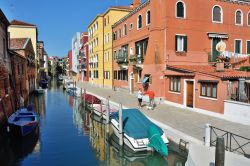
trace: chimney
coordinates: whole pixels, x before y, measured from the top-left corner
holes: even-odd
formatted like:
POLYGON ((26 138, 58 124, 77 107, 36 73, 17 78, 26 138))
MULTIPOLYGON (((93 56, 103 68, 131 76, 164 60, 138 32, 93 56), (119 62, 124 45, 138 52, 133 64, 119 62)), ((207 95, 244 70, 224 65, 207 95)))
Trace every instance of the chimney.
POLYGON ((226 64, 223 62, 216 62, 216 71, 219 72, 223 72, 225 69, 224 65, 226 64))
POLYGON ((134 9, 138 7, 139 5, 140 7, 141 1, 142 0, 133 0, 133 4, 130 5, 130 7, 134 9))

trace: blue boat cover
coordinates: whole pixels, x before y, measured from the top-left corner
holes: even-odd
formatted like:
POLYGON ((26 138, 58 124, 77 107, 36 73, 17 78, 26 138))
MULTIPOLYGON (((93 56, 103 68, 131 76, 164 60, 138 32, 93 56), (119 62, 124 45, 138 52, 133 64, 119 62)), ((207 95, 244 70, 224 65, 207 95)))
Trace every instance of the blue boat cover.
MULTIPOLYGON (((148 119, 142 112, 137 109, 124 109, 122 110, 123 122, 123 132, 127 134, 129 136, 136 139, 148 138, 148 133, 149 127, 153 125, 154 126, 158 129, 161 135, 163 134, 163 130, 148 119)), ((116 112, 113 116, 113 118, 117 120, 119 123, 119 112, 116 112)))

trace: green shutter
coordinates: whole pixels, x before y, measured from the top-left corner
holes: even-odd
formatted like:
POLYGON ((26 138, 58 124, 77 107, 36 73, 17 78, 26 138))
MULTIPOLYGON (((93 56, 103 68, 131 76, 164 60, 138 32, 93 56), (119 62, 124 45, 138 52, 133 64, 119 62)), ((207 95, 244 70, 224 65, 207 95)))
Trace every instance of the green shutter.
POLYGON ((247 41, 247 54, 250 54, 250 41, 247 41))
POLYGON ((187 52, 187 36, 184 36, 184 51, 187 52))
POLYGON ((241 50, 241 41, 239 40, 235 40, 235 53, 242 53, 240 52, 241 50))
POLYGON ((175 39, 175 51, 177 51, 177 40, 178 36, 176 34, 175 39))

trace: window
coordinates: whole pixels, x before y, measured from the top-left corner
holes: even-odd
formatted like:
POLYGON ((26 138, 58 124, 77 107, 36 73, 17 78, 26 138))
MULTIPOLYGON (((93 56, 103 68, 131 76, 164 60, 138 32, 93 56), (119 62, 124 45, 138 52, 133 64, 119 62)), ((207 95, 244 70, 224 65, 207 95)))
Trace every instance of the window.
POLYGON ((106 26, 107 25, 106 18, 104 18, 104 26, 106 26))
POLYGON ((184 3, 180 1, 178 3, 177 1, 176 8, 176 17, 179 18, 185 18, 185 12, 184 3))
POLYGON ((122 70, 122 80, 128 80, 128 70, 122 70))
POLYGON ((121 28, 120 30, 119 28, 118 33, 119 38, 121 38, 121 28))
POLYGON ((241 40, 235 40, 235 53, 236 53, 240 54, 242 49, 242 44, 241 40))
POLYGON ((131 22, 130 26, 130 30, 134 29, 133 28, 133 24, 131 22))
POLYGON ((107 35, 107 43, 109 43, 110 37, 109 36, 109 32, 107 35))
POLYGON ((217 98, 217 83, 201 83, 201 91, 200 95, 204 97, 217 98))
POLYGON ((212 10, 213 14, 212 12, 213 22, 223 23, 222 22, 222 14, 223 16, 222 10, 220 6, 214 6, 213 8, 213 12, 212 10))
POLYGON ((117 58, 116 50, 115 52, 114 50, 113 60, 116 60, 117 58))
POLYGON ((147 25, 149 25, 151 22, 150 10, 148 10, 146 16, 146 21, 147 19, 146 24, 147 25))
POLYGON ((138 69, 138 78, 137 82, 141 82, 142 76, 142 70, 140 69, 138 69))
POLYGON ((135 43, 135 54, 139 56, 140 55, 141 55, 145 56, 146 54, 148 42, 148 39, 144 39, 144 40, 139 41, 135 43))
POLYGON ((250 11, 248 14, 247 21, 247 25, 250 26, 250 11))
POLYGON ((104 79, 110 79, 110 72, 108 71, 104 71, 104 79))
POLYGON ((122 71, 120 70, 118 70, 118 80, 121 80, 122 78, 122 71))
POLYGON ((176 92, 180 92, 181 88, 181 81, 180 77, 171 77, 170 80, 170 91, 176 92))
POLYGON ((243 23, 243 19, 242 12, 239 10, 237 10, 235 14, 235 24, 238 25, 242 25, 243 23))
POLYGON ((250 54, 250 40, 248 40, 247 43, 247 49, 246 53, 249 54, 250 54))
POLYGON ((114 71, 114 80, 117 80, 117 71, 114 71))
POLYGON ((127 26, 128 25, 124 24, 124 36, 128 35, 127 34, 127 26))
POLYGON ((116 30, 113 34, 113 40, 116 40, 117 38, 117 32, 116 30))
POLYGON ((138 29, 142 28, 142 16, 140 14, 137 19, 137 29, 138 29))
POLYGON ((176 52, 187 52, 187 36, 176 35, 175 38, 175 46, 176 52))

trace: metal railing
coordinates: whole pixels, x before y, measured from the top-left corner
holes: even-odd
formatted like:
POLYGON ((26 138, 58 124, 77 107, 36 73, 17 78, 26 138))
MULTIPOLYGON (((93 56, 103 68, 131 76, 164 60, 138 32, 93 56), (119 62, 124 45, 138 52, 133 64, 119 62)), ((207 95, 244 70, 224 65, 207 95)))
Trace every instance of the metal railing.
POLYGON ((228 151, 233 152, 244 155, 245 156, 249 158, 250 158, 250 139, 230 132, 222 129, 217 128, 213 126, 210 126, 210 146, 216 146, 216 138, 219 136, 224 138, 225 142, 225 149, 228 151))

